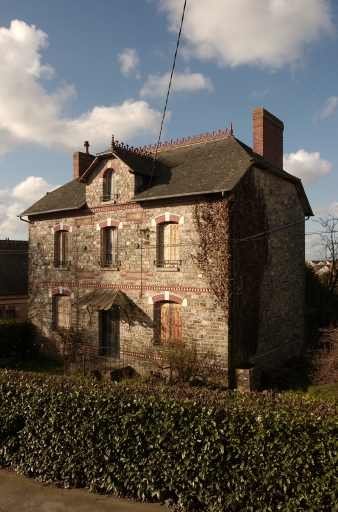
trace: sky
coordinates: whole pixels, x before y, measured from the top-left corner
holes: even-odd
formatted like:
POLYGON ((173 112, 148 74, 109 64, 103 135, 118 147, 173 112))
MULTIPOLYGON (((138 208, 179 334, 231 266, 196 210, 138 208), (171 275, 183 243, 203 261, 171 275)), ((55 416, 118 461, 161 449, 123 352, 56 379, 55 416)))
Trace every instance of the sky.
MULTIPOLYGON (((157 142, 184 0, 16 0, 1 3, 0 19, 0 239, 28 239, 28 224, 16 217, 48 192, 72 179, 72 153, 83 150, 83 142, 88 139, 92 155, 109 148, 112 134, 116 140, 137 147, 157 142)), ((235 137, 252 147, 252 109, 263 107, 284 122, 284 170, 301 178, 315 216, 306 223, 306 259, 320 259, 317 219, 338 213, 338 0, 191 0, 187 1, 182 33, 162 137, 162 141, 228 128, 232 122, 235 137)))

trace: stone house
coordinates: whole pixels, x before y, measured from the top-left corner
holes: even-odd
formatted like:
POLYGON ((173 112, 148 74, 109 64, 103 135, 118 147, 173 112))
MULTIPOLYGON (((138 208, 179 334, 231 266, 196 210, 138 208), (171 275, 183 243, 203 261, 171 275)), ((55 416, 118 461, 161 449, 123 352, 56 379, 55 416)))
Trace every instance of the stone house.
POLYGON ((0 319, 5 320, 16 318, 28 318, 28 241, 9 240, 7 237, 5 240, 0 240, 0 319))
POLYGON ((300 180, 282 170, 284 124, 264 109, 253 110, 253 150, 234 137, 232 128, 162 144, 158 147, 135 148, 113 141, 107 151, 91 155, 86 141, 84 151, 73 154, 73 180, 48 194, 22 213, 30 222, 29 247, 30 299, 29 314, 47 340, 57 342, 57 329, 72 327, 85 333, 88 344, 100 354, 141 370, 147 367, 156 347, 169 343, 194 343, 205 367, 228 372, 230 385, 234 386, 234 368, 273 367, 301 351, 304 335, 304 221, 312 212, 300 180))

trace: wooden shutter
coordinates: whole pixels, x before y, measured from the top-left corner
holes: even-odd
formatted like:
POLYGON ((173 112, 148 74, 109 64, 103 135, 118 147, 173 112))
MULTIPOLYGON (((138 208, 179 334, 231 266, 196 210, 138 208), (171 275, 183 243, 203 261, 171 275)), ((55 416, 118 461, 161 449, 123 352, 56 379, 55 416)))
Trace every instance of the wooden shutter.
POLYGON ((112 228, 111 231, 112 252, 112 263, 113 265, 117 265, 118 263, 118 249, 117 236, 118 232, 116 228, 112 228))
POLYGON ((179 254, 178 247, 179 239, 178 241, 179 230, 178 232, 179 225, 175 223, 169 224, 170 228, 170 259, 176 261, 179 259, 179 254))
POLYGON ((70 303, 70 297, 61 295, 57 297, 57 323, 58 327, 65 328, 70 328, 70 322, 71 318, 70 311, 71 306, 70 303))
POLYGON ((62 256, 61 260, 64 265, 68 260, 68 231, 63 231, 61 232, 62 240, 62 256))
POLYGON ((55 232, 54 237, 54 266, 57 267, 60 265, 60 256, 59 258, 60 252, 60 232, 55 232))
POLYGON ((182 339, 182 310, 180 304, 169 302, 160 302, 154 304, 154 325, 155 329, 154 338, 164 343, 180 343, 182 339))

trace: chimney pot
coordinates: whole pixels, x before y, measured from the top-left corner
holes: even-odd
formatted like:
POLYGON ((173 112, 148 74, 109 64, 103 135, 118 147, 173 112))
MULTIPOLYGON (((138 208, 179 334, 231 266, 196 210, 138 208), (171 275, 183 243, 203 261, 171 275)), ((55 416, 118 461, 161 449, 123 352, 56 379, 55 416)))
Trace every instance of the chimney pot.
POLYGON ((283 135, 284 125, 282 121, 263 108, 259 108, 252 111, 253 125, 253 151, 263 157, 267 162, 276 167, 282 169, 283 167, 283 135))
POLYGON ((89 142, 87 141, 84 142, 85 153, 88 154, 89 152, 89 142))

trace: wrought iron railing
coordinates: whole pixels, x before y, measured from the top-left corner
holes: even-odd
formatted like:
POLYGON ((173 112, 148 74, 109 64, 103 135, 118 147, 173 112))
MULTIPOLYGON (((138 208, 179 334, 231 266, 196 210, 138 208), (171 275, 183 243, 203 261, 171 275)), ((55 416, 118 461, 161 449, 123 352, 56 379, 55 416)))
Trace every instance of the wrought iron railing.
POLYGON ((102 195, 100 198, 101 202, 113 201, 114 200, 118 199, 119 195, 117 194, 109 194, 107 195, 102 195))
POLYGON ((182 264, 182 260, 154 260, 154 265, 158 268, 177 268, 181 266, 182 264))
POLYGON ((115 262, 107 260, 102 260, 98 262, 98 263, 101 268, 117 268, 121 267, 121 261, 117 261, 115 262))
POLYGON ((71 264, 71 261, 54 261, 54 267, 59 268, 70 268, 71 264))

